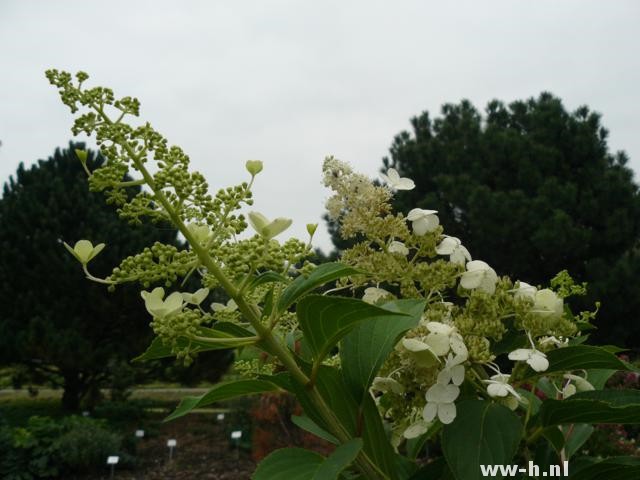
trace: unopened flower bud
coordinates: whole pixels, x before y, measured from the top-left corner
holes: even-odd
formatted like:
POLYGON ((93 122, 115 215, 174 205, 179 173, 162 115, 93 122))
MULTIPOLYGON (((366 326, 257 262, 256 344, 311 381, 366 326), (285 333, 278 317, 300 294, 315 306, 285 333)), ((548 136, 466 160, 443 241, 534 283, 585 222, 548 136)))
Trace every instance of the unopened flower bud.
POLYGON ((253 176, 254 176, 261 172, 263 168, 263 162, 259 160, 248 160, 246 163, 246 168, 249 173, 253 176))

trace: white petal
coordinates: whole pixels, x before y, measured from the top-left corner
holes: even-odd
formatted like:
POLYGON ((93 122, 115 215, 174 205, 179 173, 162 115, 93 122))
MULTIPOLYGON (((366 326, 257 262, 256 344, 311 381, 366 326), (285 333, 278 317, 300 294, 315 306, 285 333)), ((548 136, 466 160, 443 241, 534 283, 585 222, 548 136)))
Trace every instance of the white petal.
POLYGON ((426 219, 426 217, 420 217, 412 222, 412 227, 415 234, 419 236, 425 235, 428 232, 429 228, 429 223, 426 219))
POLYGON ((451 334, 450 339, 450 344, 451 348, 456 355, 461 357, 463 363, 468 357, 468 351, 466 345, 465 346, 462 336, 456 332, 451 334))
POLYGON ((452 383, 457 386, 461 385, 463 383, 465 376, 465 369, 463 365, 456 365, 458 366, 454 366, 451 370, 452 375, 451 376, 452 383))
POLYGON ((567 398, 575 394, 577 390, 576 391, 576 387, 572 384, 569 384, 564 387, 562 392, 563 396, 563 398, 567 398))
POLYGON ((446 355, 450 349, 450 339, 448 335, 437 333, 431 333, 426 337, 425 342, 433 352, 435 355, 440 356, 446 355))
POLYGON ((534 352, 530 349, 517 349, 509 353, 508 358, 511 360, 517 361, 521 361, 528 360, 532 354, 534 352))
POLYGON ((287 218, 283 218, 279 217, 274 220, 266 226, 263 230, 263 234, 265 238, 270 239, 278 235, 287 229, 292 224, 292 220, 287 218))
POLYGON ((91 254, 94 247, 90 241, 86 240, 80 240, 75 243, 74 250, 82 263, 87 263, 90 259, 91 254))
POLYGON ((495 293, 496 285, 497 278, 493 278, 489 275, 485 275, 478 288, 486 293, 490 295, 492 295, 495 293))
POLYGON ((423 411, 423 419, 427 422, 432 422, 435 418, 437 414, 438 410, 438 405, 435 403, 427 403, 424 408, 423 411))
POLYGON ((492 397, 506 397, 508 394, 508 390, 506 389, 504 384, 498 383, 493 383, 488 385, 487 389, 487 393, 492 397))
POLYGON ((409 439, 417 438, 427 432, 428 426, 425 421, 419 420, 413 424, 408 427, 403 433, 404 438, 409 439))
POLYGON ((444 390, 442 393, 440 402, 445 403, 450 403, 455 401, 458 397, 460 393, 460 390, 458 386, 449 384, 449 385, 444 386, 444 390))
POLYGON ((392 241, 387 250, 391 253, 397 253, 405 256, 409 254, 409 250, 404 244, 404 243, 397 241, 392 241))
POLYGON ((387 171, 387 175, 391 183, 393 184, 397 183, 400 179, 400 176, 396 169, 390 167, 387 171))
POLYGON ((407 215, 407 220, 412 221, 422 218, 423 218, 429 215, 435 214, 438 212, 435 210, 426 210, 418 208, 413 208, 407 215))
POLYGON ((534 351, 533 353, 527 361, 527 362, 531 367, 534 370, 538 372, 542 372, 547 370, 549 366, 549 363, 544 353, 538 351, 534 351))
POLYGON ((427 322, 426 326, 428 330, 432 333, 438 333, 446 335, 450 335, 454 331, 454 327, 451 326, 444 323, 431 321, 432 322, 427 322))
MULTIPOLYGON (((485 275, 485 270, 474 270, 472 271, 468 271, 463 273, 461 277, 460 284, 463 288, 468 289, 474 289, 479 287, 484 279, 485 275)), ((473 262, 471 262, 467 263, 467 269, 469 264, 473 262)))
POLYGON ((413 180, 410 179, 405 177, 406 178, 402 178, 396 183, 395 188, 398 190, 411 190, 415 188, 415 184, 413 180))
POLYGON ((428 402, 435 402, 435 403, 443 401, 446 396, 446 388, 445 384, 437 383, 429 388, 426 393, 425 398, 428 402))
POLYGON ((249 222, 254 229, 258 234, 263 235, 264 228, 270 223, 268 219, 263 215, 257 212, 249 212, 248 216, 249 222))
POLYGON ((460 240, 455 237, 445 237, 436 248, 436 252, 440 255, 451 255, 456 249, 460 244, 460 240))
POLYGON ((440 384, 446 385, 447 384, 451 381, 452 377, 452 370, 448 368, 444 369, 438 373, 437 379, 437 383, 440 384))
POLYGON ((443 424, 449 424, 453 422, 456 416, 456 408, 455 404, 451 403, 445 403, 443 404, 438 404, 437 413, 438 417, 443 424))

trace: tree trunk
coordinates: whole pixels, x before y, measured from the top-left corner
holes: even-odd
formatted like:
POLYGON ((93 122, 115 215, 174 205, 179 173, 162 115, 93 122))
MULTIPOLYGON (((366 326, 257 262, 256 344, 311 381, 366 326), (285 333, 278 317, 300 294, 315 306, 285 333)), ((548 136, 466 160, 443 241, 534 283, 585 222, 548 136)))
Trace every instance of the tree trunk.
POLYGON ((64 390, 62 398, 62 409, 68 412, 77 412, 80 407, 80 400, 86 388, 80 378, 80 374, 78 372, 64 373, 64 390))

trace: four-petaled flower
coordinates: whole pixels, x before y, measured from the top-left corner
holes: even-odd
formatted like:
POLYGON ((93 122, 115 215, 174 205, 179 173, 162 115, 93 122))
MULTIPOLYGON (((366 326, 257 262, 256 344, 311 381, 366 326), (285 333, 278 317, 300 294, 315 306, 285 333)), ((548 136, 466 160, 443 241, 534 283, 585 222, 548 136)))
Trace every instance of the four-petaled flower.
POLYGON ((380 174, 381 178, 393 189, 398 190, 411 190, 416 187, 414 181, 408 178, 403 177, 401 178, 397 170, 393 168, 389 168, 386 175, 384 174, 380 174))
POLYGON ((163 300, 165 293, 163 287, 156 287, 152 292, 141 291, 141 295, 145 302, 145 306, 148 312, 155 318, 162 319, 180 312, 184 306, 184 302, 183 295, 179 292, 172 292, 167 298, 163 300))
POLYGON ((424 408, 423 413, 423 417, 425 421, 430 422, 434 420, 437 416, 443 424, 448 424, 452 423, 456 415, 456 406, 454 402, 459 395, 460 391, 458 386, 450 384, 446 385, 440 383, 436 383, 428 389, 426 396, 427 403, 424 408))
POLYGON ((413 208, 407 215, 407 220, 411 221, 414 233, 419 236, 425 235, 427 233, 436 230, 439 224, 439 219, 436 214, 437 210, 426 210, 417 208, 413 208))
POLYGON ((549 361, 544 353, 536 349, 532 339, 529 333, 527 333, 532 349, 527 349, 523 348, 515 350, 509 353, 508 358, 515 361, 525 361, 531 368, 537 372, 541 372, 546 371, 549 366, 549 361))
POLYGON ((99 244, 94 247, 91 241, 85 240, 80 240, 76 242, 73 248, 65 242, 63 242, 65 247, 81 264, 85 265, 101 252, 105 246, 104 242, 99 244))
POLYGON ((574 374, 567 373, 562 376, 566 379, 569 380, 564 387, 562 391, 563 398, 567 398, 573 395, 579 391, 590 391, 595 390, 595 387, 589 382, 586 379, 574 374), (570 383, 574 381, 574 384, 570 383))
POLYGON ((498 278, 496 272, 485 262, 478 260, 467 262, 466 269, 467 271, 463 273, 460 282, 461 286, 466 289, 478 289, 492 295, 495 291, 498 278))
POLYGON ((511 375, 499 373, 498 374, 491 376, 489 380, 484 380, 482 381, 488 384, 487 389, 487 393, 492 397, 500 397, 502 398, 511 395, 519 400, 521 397, 512 386, 508 382, 511 375))
POLYGON ((449 354, 445 362, 445 366, 439 373, 437 377, 437 383, 446 384, 450 382, 457 386, 461 385, 463 383, 465 376, 465 370, 463 364, 467 360, 467 355, 455 355, 449 354))
POLYGON ((237 306, 236 302, 232 299, 230 299, 225 306, 225 304, 215 302, 211 303, 211 309, 215 312, 220 312, 224 311, 231 312, 237 310, 237 306))
POLYGON ((209 226, 204 224, 191 223, 187 225, 187 228, 198 244, 203 245, 207 243, 209 239, 211 234, 209 226))
POLYGON ((248 215, 250 224, 258 234, 267 240, 269 240, 286 230, 291 225, 292 221, 291 219, 281 218, 277 218, 270 222, 265 216, 257 212, 250 212, 248 215))
POLYGON ((452 263, 464 265, 466 262, 471 261, 471 256, 468 250, 462 245, 460 240, 455 237, 445 236, 445 237, 436 248, 436 252, 440 255, 449 255, 451 264, 452 263))

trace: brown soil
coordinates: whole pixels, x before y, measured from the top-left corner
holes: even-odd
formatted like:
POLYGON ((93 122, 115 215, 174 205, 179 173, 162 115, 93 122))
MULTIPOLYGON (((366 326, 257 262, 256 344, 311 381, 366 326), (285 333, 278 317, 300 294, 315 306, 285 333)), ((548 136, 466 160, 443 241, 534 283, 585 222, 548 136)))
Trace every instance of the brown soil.
MULTIPOLYGON (((171 422, 159 425, 153 435, 138 442, 135 468, 127 470, 121 466, 115 470, 114 480, 185 480, 200 479, 223 480, 240 480, 249 479, 256 466, 249 452, 231 448, 223 425, 203 421, 204 415, 192 414, 171 422), (177 445, 173 453, 173 459, 169 462, 169 450, 166 444, 169 438, 177 439, 177 445)), ((72 480, 105 480, 110 479, 106 464, 104 474, 78 477, 72 480)))

